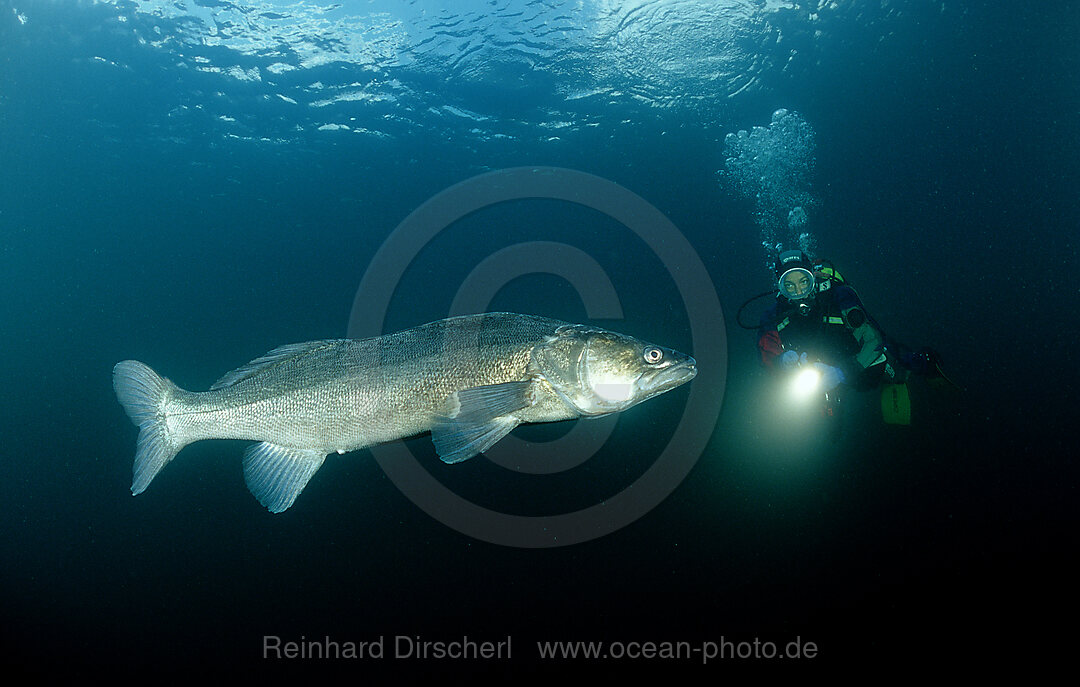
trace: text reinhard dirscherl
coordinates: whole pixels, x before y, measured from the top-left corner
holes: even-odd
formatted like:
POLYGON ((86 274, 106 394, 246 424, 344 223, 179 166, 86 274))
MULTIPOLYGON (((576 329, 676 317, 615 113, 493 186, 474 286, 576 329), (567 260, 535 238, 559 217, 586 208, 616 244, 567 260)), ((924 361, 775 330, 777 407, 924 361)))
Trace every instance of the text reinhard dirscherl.
POLYGON ((443 659, 511 659, 511 636, 499 641, 482 640, 478 641, 465 636, 449 640, 428 640, 418 636, 396 635, 391 638, 380 636, 370 641, 338 641, 328 637, 317 639, 308 639, 302 636, 297 640, 286 640, 278 636, 269 635, 263 637, 262 656, 267 659, 443 659))

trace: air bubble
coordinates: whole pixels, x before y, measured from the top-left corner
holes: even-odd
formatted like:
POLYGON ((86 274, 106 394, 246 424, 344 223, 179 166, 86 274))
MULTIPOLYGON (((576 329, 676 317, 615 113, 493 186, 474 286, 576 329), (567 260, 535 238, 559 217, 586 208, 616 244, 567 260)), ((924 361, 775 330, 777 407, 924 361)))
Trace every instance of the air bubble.
POLYGON ((725 135, 725 172, 723 176, 736 192, 754 202, 754 219, 759 228, 762 246, 775 246, 777 250, 816 245, 816 240, 809 228, 810 220, 809 212, 817 203, 810 191, 810 181, 815 165, 815 134, 811 126, 795 112, 781 108, 772 113, 769 127, 753 126, 750 131, 742 130, 725 135))

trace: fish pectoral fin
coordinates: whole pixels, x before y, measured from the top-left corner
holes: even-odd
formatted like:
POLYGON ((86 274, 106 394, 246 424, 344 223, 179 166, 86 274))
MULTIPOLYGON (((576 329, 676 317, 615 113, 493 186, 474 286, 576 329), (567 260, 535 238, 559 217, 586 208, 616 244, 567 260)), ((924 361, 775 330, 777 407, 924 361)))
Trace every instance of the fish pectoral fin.
POLYGON ((289 508, 325 460, 325 453, 317 449, 297 449, 284 447, 267 442, 250 446, 245 452, 243 466, 245 482, 256 499, 272 513, 279 513, 289 508))
POLYGON ((436 420, 431 430, 433 442, 440 457, 445 463, 457 463, 487 450, 520 423, 511 414, 533 404, 532 381, 517 381, 464 389, 451 394, 445 401, 443 412, 436 420))
POLYGON ((441 459, 446 463, 451 464, 463 461, 489 449, 519 424, 518 420, 510 416, 502 416, 483 423, 447 418, 440 418, 431 429, 433 443, 441 459))
POLYGON ((471 422, 484 423, 496 418, 508 415, 533 404, 532 381, 517 381, 462 389, 450 395, 444 403, 443 415, 448 418, 471 422))

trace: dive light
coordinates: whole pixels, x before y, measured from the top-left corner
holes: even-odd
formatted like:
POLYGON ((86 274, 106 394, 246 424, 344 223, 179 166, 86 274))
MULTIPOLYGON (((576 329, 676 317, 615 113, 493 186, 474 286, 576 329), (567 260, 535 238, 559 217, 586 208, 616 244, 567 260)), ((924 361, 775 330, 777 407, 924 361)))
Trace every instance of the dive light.
POLYGON ((807 398, 813 394, 819 389, 822 379, 822 374, 816 367, 810 366, 805 366, 799 370, 797 374, 793 377, 791 385, 791 391, 793 396, 798 399, 803 399, 807 398))

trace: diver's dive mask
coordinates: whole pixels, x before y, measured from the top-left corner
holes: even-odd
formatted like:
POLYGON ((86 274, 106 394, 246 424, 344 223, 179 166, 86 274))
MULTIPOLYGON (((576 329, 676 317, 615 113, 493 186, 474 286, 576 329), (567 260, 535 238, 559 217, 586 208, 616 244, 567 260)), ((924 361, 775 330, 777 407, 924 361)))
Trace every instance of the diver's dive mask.
MULTIPOLYGON (((795 301, 807 299, 815 292, 815 277, 811 271, 802 267, 796 267, 782 272, 778 282, 778 288, 780 293, 790 300, 795 301)), ((800 311, 805 304, 808 310, 810 305, 804 303, 800 303, 800 311)))

